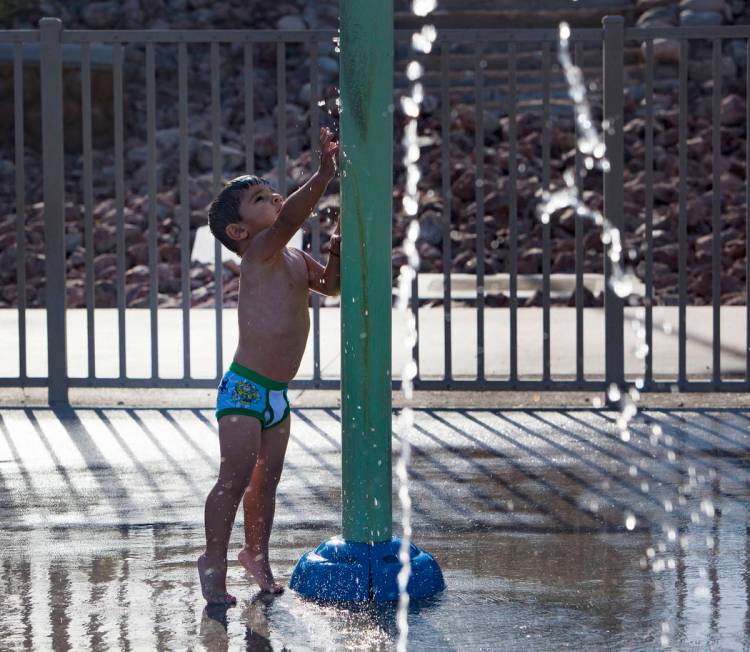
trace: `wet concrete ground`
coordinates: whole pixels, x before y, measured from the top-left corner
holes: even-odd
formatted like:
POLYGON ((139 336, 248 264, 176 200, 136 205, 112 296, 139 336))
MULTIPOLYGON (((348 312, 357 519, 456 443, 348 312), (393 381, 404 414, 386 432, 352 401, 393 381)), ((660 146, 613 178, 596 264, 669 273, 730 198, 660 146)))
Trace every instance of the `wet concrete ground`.
MULTIPOLYGON (((750 544, 748 540, 749 410, 648 410, 639 416, 628 441, 622 441, 614 422, 617 414, 586 410, 419 409, 411 469, 415 541, 439 559, 448 590, 410 607, 410 650, 460 650, 741 649, 750 647, 750 544)), ((394 606, 343 608, 309 602, 289 591, 277 598, 260 596, 235 559, 242 542, 242 515, 237 516, 231 549, 228 588, 239 597, 237 607, 207 611, 200 593, 195 562, 204 545, 203 502, 218 469, 218 439, 211 409, 1 408, 0 413, 0 564, 0 648, 47 650, 351 650, 393 650, 396 633, 394 606)), ((291 442, 277 501, 277 518, 271 542, 272 567, 285 583, 299 555, 340 531, 340 411, 305 407, 294 411, 291 442)), ((394 495, 396 533, 400 516, 394 495)))

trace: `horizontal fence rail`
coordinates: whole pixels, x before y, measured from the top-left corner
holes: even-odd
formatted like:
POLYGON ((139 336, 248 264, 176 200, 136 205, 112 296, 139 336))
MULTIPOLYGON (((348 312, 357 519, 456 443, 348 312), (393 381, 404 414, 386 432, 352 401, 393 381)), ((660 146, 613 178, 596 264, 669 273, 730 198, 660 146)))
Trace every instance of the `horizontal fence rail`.
MULTIPOLYGON (((422 56, 425 91, 434 98, 425 160, 435 162, 435 179, 420 217, 429 211, 436 225, 432 249, 439 273, 419 273, 413 284, 411 308, 421 334, 413 352, 421 365, 414 386, 421 389, 603 390, 613 383, 636 382, 642 391, 749 391, 750 264, 745 256, 744 308, 722 305, 723 241, 722 144, 743 130, 722 131, 723 47, 730 40, 750 41, 750 27, 680 28, 626 28, 621 18, 605 18, 602 29, 573 29, 570 38, 572 60, 583 68, 597 119, 605 120, 609 171, 591 174, 574 139, 580 136, 556 56, 560 34, 554 29, 440 30, 432 52, 422 56), (704 192, 710 211, 710 242, 704 249, 711 289, 710 306, 689 306, 697 228, 688 224, 694 172, 689 107, 691 51, 702 43, 710 48, 711 173, 704 192), (543 225, 533 215, 541 193, 561 188, 561 140, 576 150, 566 163, 583 198, 591 197, 628 241, 638 231, 638 249, 625 247, 626 264, 642 264, 642 286, 626 303, 609 287, 612 268, 593 225, 574 216, 568 230, 559 214, 543 225), (663 277, 664 209, 660 162, 675 150, 677 187, 674 198, 676 295, 659 306, 663 277), (744 330, 739 352, 722 348, 722 317, 744 330), (656 137, 656 120, 677 108, 674 144, 656 137), (654 53, 662 38, 677 43, 677 64, 666 70, 654 53), (657 365, 658 346, 676 337, 675 370, 657 365), (636 168, 643 185, 635 216, 626 179, 636 168), (691 351, 710 349, 706 369, 691 367, 691 351), (637 164, 625 153, 639 119, 637 164), (743 358, 742 373, 722 367, 725 355, 743 358), (570 367, 556 368, 561 346, 572 351, 570 367), (705 321, 708 314, 710 340, 689 333, 705 321), (658 104, 666 89, 675 89, 675 107, 658 104), (568 277, 553 268, 554 257, 569 264, 568 277), (596 296, 589 290, 592 275, 604 281, 596 296), (642 85, 642 96, 630 103, 632 85, 642 85), (638 352, 631 350, 633 324, 638 352)), ((14 199, 2 205, 15 214, 13 271, 16 319, 2 321, 16 329, 18 372, 0 378, 0 386, 48 386, 51 401, 65 401, 69 387, 215 387, 229 358, 238 282, 216 240, 211 265, 198 269, 190 253, 202 212, 227 178, 246 172, 269 176, 284 195, 304 176, 317 168, 315 146, 320 125, 332 122, 330 69, 335 31, 210 30, 66 31, 56 19, 43 19, 40 30, 0 31, 0 45, 7 44, 12 72, 14 199), (27 299, 31 214, 39 200, 29 189, 28 65, 39 66, 45 294, 32 309, 27 299), (76 155, 62 139, 71 123, 65 107, 71 73, 80 85, 76 155), (82 270, 73 280, 82 295, 83 314, 65 306, 73 256, 81 256, 82 270), (301 60, 307 76, 305 106, 295 105, 287 90, 301 60), (71 376, 71 338, 85 342, 84 374, 71 376), (168 345, 179 348, 178 375, 169 377, 161 351, 168 345), (41 349, 33 333, 44 332, 46 370, 30 369, 29 359, 41 349), (165 92, 175 105, 172 126, 159 124, 165 92), (102 259, 98 242, 113 228, 110 258, 102 259), (100 308, 103 270, 114 304, 100 308), (174 170, 165 169, 162 152, 171 147, 175 153, 174 170), (236 137, 227 137, 227 115, 237 116, 236 137), (193 65, 207 69, 208 85, 192 75, 193 65), (140 273, 149 277, 145 294, 132 281, 140 273), (116 333, 115 345, 102 345, 101 333, 116 333), (136 349, 142 359, 136 376, 130 367, 136 349), (164 239, 166 222, 176 235, 172 246, 164 239), (137 265, 128 246, 142 241, 137 265), (163 195, 171 189, 174 203, 165 209, 163 195), (71 208, 65 199, 72 193, 81 200, 71 208), (79 235, 81 251, 66 249, 79 235), (274 110, 257 112, 272 97, 274 110), (133 162, 144 162, 132 180, 133 162), (304 139, 294 124, 305 121, 304 139), (271 130, 272 144, 258 136, 271 130), (207 130, 196 136, 195 121, 207 130), (241 159, 227 170, 230 156, 241 159), (109 131, 99 128, 105 114, 109 131), (127 95, 139 96, 126 107, 127 95)), ((339 389, 339 378, 329 370, 336 355, 329 340, 332 310, 319 295, 311 295, 311 350, 292 387, 339 389)), ((303 239, 315 259, 325 262, 328 227, 313 217, 303 239)), ((745 165, 749 159, 750 67, 745 66, 745 165)), ((750 175, 744 174, 743 236, 750 234, 750 175)), ((406 52, 413 32, 396 30, 396 52, 406 52)), ((397 55, 394 104, 406 80, 397 55)))

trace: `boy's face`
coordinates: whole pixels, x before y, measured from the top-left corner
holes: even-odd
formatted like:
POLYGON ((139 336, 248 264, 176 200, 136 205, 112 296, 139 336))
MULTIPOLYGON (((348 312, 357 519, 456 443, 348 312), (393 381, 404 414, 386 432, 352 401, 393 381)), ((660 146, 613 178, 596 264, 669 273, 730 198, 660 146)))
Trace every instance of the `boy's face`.
POLYGON ((254 235, 274 223, 280 211, 284 201, 281 195, 273 190, 272 186, 264 185, 253 186, 243 191, 239 206, 240 222, 228 225, 227 232, 233 239, 242 239, 254 235))

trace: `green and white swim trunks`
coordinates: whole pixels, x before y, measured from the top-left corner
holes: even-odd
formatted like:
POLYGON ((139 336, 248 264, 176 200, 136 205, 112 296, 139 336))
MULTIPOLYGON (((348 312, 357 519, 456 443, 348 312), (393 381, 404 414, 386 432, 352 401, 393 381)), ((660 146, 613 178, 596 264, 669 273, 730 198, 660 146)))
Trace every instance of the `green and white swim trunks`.
POLYGON ((287 393, 288 384, 272 380, 233 361, 229 369, 223 377, 218 389, 216 416, 217 420, 226 415, 237 414, 253 416, 259 419, 263 431, 272 427, 284 420, 291 413, 287 393))

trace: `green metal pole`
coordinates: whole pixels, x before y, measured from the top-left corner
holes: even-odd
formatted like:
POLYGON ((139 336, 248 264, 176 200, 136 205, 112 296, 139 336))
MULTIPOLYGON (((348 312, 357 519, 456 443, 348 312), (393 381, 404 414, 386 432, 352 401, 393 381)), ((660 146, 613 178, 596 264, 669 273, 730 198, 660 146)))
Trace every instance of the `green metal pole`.
POLYGON ((340 0, 340 91, 341 101, 340 130, 341 146, 342 276, 341 280, 342 358, 342 533, 345 540, 362 543, 389 542, 392 536, 391 471, 391 287, 393 40, 393 0, 340 0))

